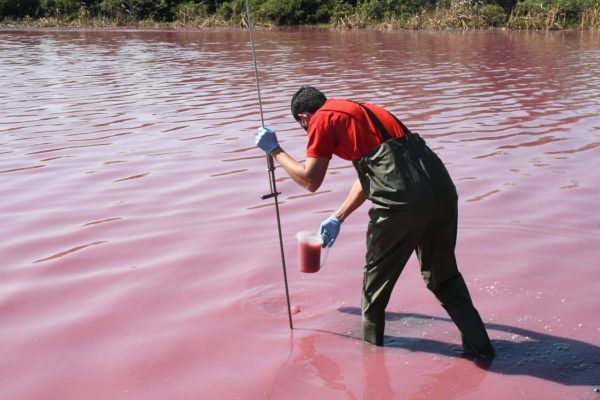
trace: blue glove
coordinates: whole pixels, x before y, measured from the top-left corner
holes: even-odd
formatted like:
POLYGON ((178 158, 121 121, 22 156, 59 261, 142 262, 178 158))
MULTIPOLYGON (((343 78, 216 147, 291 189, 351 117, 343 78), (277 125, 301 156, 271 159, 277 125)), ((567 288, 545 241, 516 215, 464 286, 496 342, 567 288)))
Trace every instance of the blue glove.
POLYGON ((339 233, 342 222, 333 214, 321 223, 320 228, 320 233, 322 240, 322 247, 331 247, 334 243, 339 233))
POLYGON ((255 144, 260 148, 267 153, 270 153, 275 150, 279 146, 277 138, 275 131, 274 131, 267 127, 260 127, 255 140, 255 144))

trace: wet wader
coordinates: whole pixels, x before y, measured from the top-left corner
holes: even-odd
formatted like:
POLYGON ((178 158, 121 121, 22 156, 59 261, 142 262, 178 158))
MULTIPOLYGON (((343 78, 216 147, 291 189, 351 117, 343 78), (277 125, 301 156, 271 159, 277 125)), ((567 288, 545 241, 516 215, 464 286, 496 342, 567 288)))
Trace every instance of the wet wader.
POLYGON ((354 162, 363 191, 373 205, 369 212, 370 220, 367 232, 367 250, 363 284, 362 311, 363 336, 365 341, 377 345, 383 345, 385 318, 385 310, 396 282, 413 251, 417 253, 423 279, 460 330, 465 352, 485 356, 492 356, 494 351, 482 321, 471 300, 466 284, 458 270, 454 252, 457 233, 457 193, 449 174, 441 161, 418 134, 413 134, 396 118, 406 135, 400 138, 392 138, 373 112, 360 103, 382 136, 383 142, 364 157, 354 162))

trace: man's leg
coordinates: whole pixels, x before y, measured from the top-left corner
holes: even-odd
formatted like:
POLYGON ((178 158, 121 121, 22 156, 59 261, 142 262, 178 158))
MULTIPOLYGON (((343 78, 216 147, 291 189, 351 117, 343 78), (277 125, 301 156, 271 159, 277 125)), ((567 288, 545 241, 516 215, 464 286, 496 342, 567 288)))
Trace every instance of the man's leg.
POLYGON ((421 272, 427 286, 435 295, 461 332, 463 347, 465 352, 483 357, 491 357, 495 354, 483 323, 479 314, 473 304, 466 285, 462 276, 458 271, 454 252, 456 243, 457 223, 457 203, 454 195, 449 195, 447 200, 440 198, 440 208, 417 247, 417 253, 421 266, 421 272))
POLYGON ((382 209, 372 208, 369 213, 370 220, 367 232, 367 251, 363 282, 362 307, 363 339, 369 343, 381 346, 383 342, 385 322, 385 310, 396 282, 419 240, 419 234, 423 229, 416 229, 417 214, 405 211, 393 211, 382 209))

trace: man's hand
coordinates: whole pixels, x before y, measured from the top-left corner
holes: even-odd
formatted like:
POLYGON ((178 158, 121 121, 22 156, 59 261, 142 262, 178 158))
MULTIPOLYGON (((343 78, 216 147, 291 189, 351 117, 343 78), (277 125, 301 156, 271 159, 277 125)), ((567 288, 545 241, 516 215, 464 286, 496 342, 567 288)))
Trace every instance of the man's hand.
POLYGON ((277 148, 279 147, 277 137, 275 131, 274 131, 267 127, 260 127, 256 136, 255 144, 264 151, 269 154, 277 148))
POLYGON ((335 214, 332 215, 321 223, 320 228, 320 233, 322 240, 322 247, 331 247, 334 243, 339 233, 342 221, 337 218, 335 214))

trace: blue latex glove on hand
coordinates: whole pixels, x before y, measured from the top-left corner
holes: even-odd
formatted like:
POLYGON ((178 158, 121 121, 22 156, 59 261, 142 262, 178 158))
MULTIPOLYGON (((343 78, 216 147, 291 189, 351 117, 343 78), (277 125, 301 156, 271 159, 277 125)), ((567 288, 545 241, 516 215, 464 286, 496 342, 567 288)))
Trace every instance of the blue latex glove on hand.
POLYGON ((321 223, 320 228, 320 233, 322 240, 322 247, 331 247, 334 243, 339 233, 342 222, 333 214, 321 223))
POLYGON ((279 146, 276 134, 273 130, 267 127, 260 127, 255 140, 255 144, 260 148, 267 153, 270 153, 275 150, 279 146))

